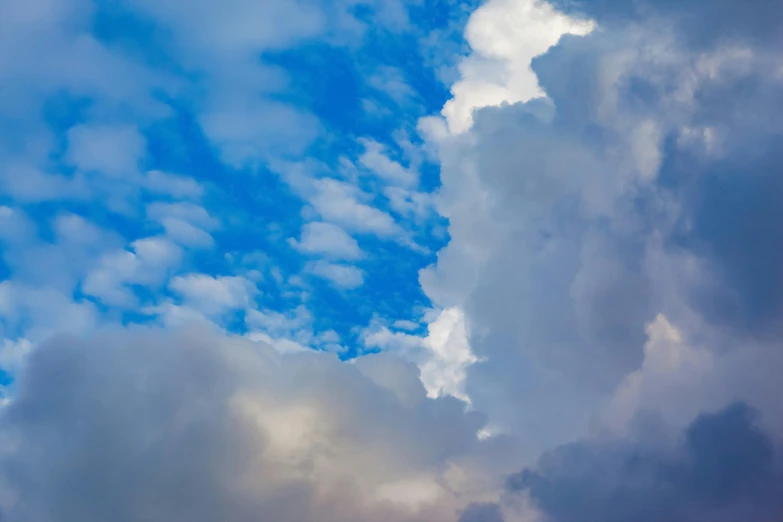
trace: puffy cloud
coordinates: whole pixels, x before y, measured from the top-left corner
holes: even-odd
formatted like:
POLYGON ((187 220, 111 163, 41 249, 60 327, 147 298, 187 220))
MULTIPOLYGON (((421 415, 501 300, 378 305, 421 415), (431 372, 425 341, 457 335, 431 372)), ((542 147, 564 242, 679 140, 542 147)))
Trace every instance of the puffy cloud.
MULTIPOLYGON (((527 18, 532 35, 549 35, 548 44, 528 57, 542 90, 483 104, 461 128, 449 130, 461 95, 455 88, 444 122, 425 120, 420 126, 440 156, 442 185, 436 206, 449 221, 450 244, 439 253, 437 264, 421 273, 422 287, 438 306, 463 310, 471 349, 480 360, 468 368, 465 389, 473 405, 501 427, 524 436, 533 455, 555 443, 568 441, 602 427, 608 407, 622 426, 637 409, 659 409, 667 420, 681 426, 706 408, 719 408, 739 397, 760 410, 776 433, 780 422, 770 395, 780 371, 779 344, 781 298, 779 237, 774 231, 780 195, 780 99, 783 64, 767 36, 757 38, 747 28, 726 37, 692 39, 686 32, 724 23, 721 3, 651 3, 574 3, 596 19, 601 30, 551 32, 551 15, 565 24, 568 19, 541 3, 534 5, 550 15, 527 18)), ((528 2, 488 2, 473 14, 466 34, 471 39, 479 27, 488 48, 515 49, 504 37, 517 9, 532 14, 528 2)), ((742 18, 742 23, 766 24, 756 14, 777 15, 768 5, 742 18)), ((468 70, 461 80, 474 78, 468 70)))
POLYGON ((471 500, 480 500, 482 484, 461 479, 472 471, 491 445, 477 440, 475 434, 483 421, 479 414, 467 414, 455 399, 428 400, 410 365, 364 363, 352 365, 339 362, 333 355, 312 353, 282 357, 263 344, 217 337, 206 330, 107 332, 91 340, 61 338, 34 349, 18 382, 18 392, 0 415, 0 475, 3 485, 0 507, 4 521, 95 521, 107 519, 165 521, 173 519, 250 521, 259 519, 449 521, 471 500))
POLYGON ((164 228, 166 237, 179 244, 189 247, 210 247, 213 243, 213 239, 209 232, 218 227, 219 221, 209 215, 207 210, 197 204, 180 202, 172 203, 155 202, 147 206, 147 215, 149 219, 156 221, 164 228))
POLYGON ((593 28, 592 22, 575 19, 555 10, 549 3, 539 0, 492 0, 482 5, 472 13, 465 30, 465 37, 471 48, 471 54, 459 63, 460 78, 451 87, 452 97, 442 109, 451 132, 462 132, 471 126, 474 111, 483 107, 524 102, 543 95, 535 74, 530 67, 533 58, 544 53, 565 34, 588 34, 593 28))
POLYGON ((215 277, 204 274, 191 274, 184 276, 179 276, 172 278, 168 285, 171 290, 181 296, 184 305, 194 309, 207 316, 218 316, 230 310, 241 310, 250 306, 253 298, 258 291, 252 282, 240 276, 223 276, 215 277))
POLYGON ((418 173, 403 166, 399 163, 391 159, 387 154, 383 145, 375 141, 367 139, 359 140, 365 150, 359 157, 359 163, 375 175, 393 185, 400 185, 408 187, 418 184, 418 173))
POLYGON ((23 339, 38 343, 58 334, 64 333, 83 335, 92 331, 99 325, 99 314, 93 303, 83 300, 74 300, 71 294, 67 294, 50 287, 37 287, 6 280, 0 283, 0 323, 4 338, 19 341, 23 339))
POLYGON ((207 137, 220 149, 223 160, 227 163, 239 168, 255 165, 266 159, 273 153, 285 155, 300 154, 315 139, 319 126, 318 120, 309 114, 281 103, 252 101, 243 104, 235 100, 225 101, 220 99, 207 109, 200 118, 201 124, 207 137))
POLYGON ((197 200, 201 198, 204 192, 203 187, 197 182, 191 178, 155 170, 146 173, 143 180, 144 187, 151 192, 163 195, 167 195, 176 199, 193 200, 197 200))
POLYGON ((420 379, 430 397, 453 396, 470 404, 470 399, 465 390, 465 381, 467 369, 478 360, 472 352, 469 343, 463 313, 458 309, 446 309, 430 315, 426 336, 419 336, 404 332, 418 326, 410 321, 396 321, 393 325, 395 329, 404 331, 393 331, 381 324, 373 324, 364 332, 363 341, 366 347, 394 351, 402 357, 417 364, 420 370, 420 379))
POLYGON ((339 288, 348 290, 356 288, 362 285, 364 281, 363 271, 356 267, 349 265, 337 263, 332 263, 324 260, 320 260, 308 264, 306 268, 307 271, 319 277, 326 279, 330 281, 339 288))
POLYGON ((137 304, 137 299, 132 289, 133 285, 160 287, 171 273, 178 267, 183 255, 182 248, 163 237, 150 237, 134 241, 129 248, 113 251, 103 255, 95 268, 87 274, 82 284, 82 291, 87 295, 94 297, 111 306, 132 307, 137 304))
POLYGON ((146 147, 145 139, 137 129, 129 126, 114 127, 95 125, 81 125, 70 128, 67 134, 68 145, 66 160, 80 170, 98 172, 105 175, 114 176, 132 175, 136 173, 144 156, 146 147))
POLYGON ((713 521, 746 520, 769 522, 779 519, 783 513, 783 476, 775 457, 772 440, 757 426, 754 411, 739 402, 719 412, 700 416, 688 427, 681 441, 668 448, 655 447, 640 441, 618 440, 583 442, 561 447, 544 455, 536 467, 511 477, 508 485, 512 492, 527 492, 536 507, 545 515, 544 519, 552 522, 583 521, 618 522, 632 520, 643 522, 709 520, 713 521))
POLYGON ((295 248, 303 253, 321 255, 335 259, 355 260, 361 258, 363 254, 356 240, 339 227, 329 223, 314 222, 303 225, 300 240, 290 239, 289 243, 295 248))
POLYGON ((315 192, 309 201, 320 215, 325 219, 339 224, 347 228, 358 232, 371 233, 384 237, 396 236, 402 234, 402 230, 390 215, 361 201, 363 199, 367 199, 368 195, 363 193, 355 186, 341 181, 329 178, 322 178, 314 182, 315 192))

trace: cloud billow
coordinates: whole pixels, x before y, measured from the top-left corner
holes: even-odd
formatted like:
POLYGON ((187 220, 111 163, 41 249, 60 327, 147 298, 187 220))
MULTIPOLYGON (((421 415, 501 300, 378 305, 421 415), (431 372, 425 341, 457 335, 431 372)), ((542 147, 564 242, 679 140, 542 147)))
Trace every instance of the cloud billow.
POLYGON ((165 522, 173 520, 247 522, 260 520, 339 521, 354 520, 449 521, 462 506, 459 490, 470 496, 470 484, 449 482, 448 471, 472 469, 471 461, 483 453, 475 434, 484 421, 478 413, 465 413, 461 402, 452 398, 429 400, 413 366, 389 356, 372 356, 352 366, 340 362, 335 356, 313 352, 282 356, 266 345, 215 335, 204 329, 190 328, 171 333, 155 329, 101 334, 89 342, 70 337, 53 340, 33 351, 17 383, 18 391, 0 415, 0 518, 5 522, 53 521, 64 522, 134 521, 165 522))
POLYGON ((783 516, 783 474, 776 467, 772 441, 756 425, 755 412, 743 404, 737 403, 719 412, 700 416, 688 427, 680 444, 668 450, 620 441, 571 444, 546 453, 540 460, 538 466, 510 477, 507 488, 515 494, 528 493, 536 506, 553 522, 626 522, 632 520, 642 522, 687 522, 745 520, 772 522, 783 516))
MULTIPOLYGON (((606 2, 554 2, 573 16, 588 16, 597 24, 589 34, 564 34, 558 44, 529 62, 547 99, 474 107, 470 129, 435 136, 442 165, 441 211, 450 218, 450 242, 439 254, 438 264, 422 272, 422 286, 435 303, 464 308, 471 346, 481 362, 469 368, 465 388, 474 405, 504 429, 521 435, 537 451, 587 435, 607 422, 605 409, 624 409, 623 421, 608 421, 617 429, 642 408, 659 409, 666 420, 683 429, 699 412, 718 409, 739 398, 759 409, 776 432, 783 427, 773 397, 781 368, 781 245, 776 229, 781 198, 781 62, 769 20, 780 20, 780 8, 773 2, 606 2), (674 380, 689 384, 682 401, 671 401, 674 380), (736 28, 720 32, 735 21, 736 28)), ((480 49, 466 60, 480 60, 480 49)), ((485 75, 485 82, 505 80, 485 75)))

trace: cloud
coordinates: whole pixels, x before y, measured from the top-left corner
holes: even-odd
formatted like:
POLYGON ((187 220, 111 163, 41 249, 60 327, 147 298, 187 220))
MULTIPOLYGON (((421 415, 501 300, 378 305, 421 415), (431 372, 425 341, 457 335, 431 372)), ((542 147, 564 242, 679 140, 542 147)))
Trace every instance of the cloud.
POLYGON ((68 147, 66 154, 66 161, 80 170, 94 172, 116 177, 135 174, 145 153, 146 146, 145 139, 136 128, 129 126, 78 125, 71 128, 67 133, 68 147))
POLYGON ((416 91, 407 83, 404 72, 397 68, 389 66, 381 66, 368 78, 367 82, 373 89, 388 96, 396 103, 400 105, 406 104, 417 96, 416 91))
POLYGON ((493 0, 483 4, 472 13, 465 29, 465 37, 473 52, 459 63, 460 78, 451 87, 452 98, 445 105, 442 112, 452 132, 463 132, 471 126, 473 110, 484 107, 523 102, 543 95, 535 74, 530 68, 532 59, 544 53, 565 34, 588 34, 593 28, 593 22, 575 19, 555 10, 549 3, 536 0, 493 0))
POLYGON ((314 222, 303 225, 300 241, 289 239, 289 243, 296 249, 304 253, 324 256, 335 259, 356 260, 362 258, 363 254, 356 240, 345 232, 342 228, 332 224, 319 222, 314 222))
POLYGON ((110 252, 102 256, 94 269, 87 274, 82 284, 82 292, 112 306, 131 307, 137 305, 137 299, 132 289, 133 285, 161 287, 168 276, 178 267, 183 255, 182 248, 163 237, 149 237, 134 241, 129 248, 110 252))
POLYGON ((208 211, 199 205, 181 202, 171 203, 156 202, 147 206, 146 212, 149 219, 156 221, 164 228, 166 237, 179 244, 189 247, 209 247, 213 245, 213 239, 209 232, 219 226, 219 221, 209 215, 208 211))
POLYGON ((319 260, 308 264, 305 270, 319 277, 326 279, 330 281, 339 288, 348 290, 357 288, 364 283, 364 275, 362 270, 356 267, 349 265, 329 262, 323 260, 319 260))
POLYGON ((432 314, 428 325, 426 336, 418 336, 405 332, 418 326, 408 321, 396 321, 393 328, 404 331, 393 331, 382 324, 372 324, 363 334, 364 345, 369 348, 379 348, 396 353, 403 358, 416 363, 420 371, 420 379, 427 391, 429 397, 451 396, 470 403, 470 398, 465 391, 465 381, 467 369, 478 361, 470 347, 463 313, 458 309, 446 309, 432 314))
POLYGON ((164 521, 174 519, 251 521, 260 518, 330 521, 335 520, 449 521, 475 495, 474 484, 459 482, 460 473, 469 473, 485 446, 474 436, 483 419, 477 414, 466 414, 455 399, 427 400, 411 365, 346 365, 330 355, 311 353, 282 357, 262 344, 215 336, 203 328, 168 332, 149 330, 108 332, 88 341, 62 337, 34 350, 18 383, 18 392, 0 416, 3 444, 0 453, 0 476, 4 485, 0 508, 4 521, 89 521, 106 519, 164 521), (60 443, 67 432, 67 448, 60 443))
MULTIPOLYGON (((660 410, 666 420, 681 426, 706 409, 714 410, 740 398, 761 411, 777 434, 780 424, 769 394, 782 365, 778 357, 781 301, 780 243, 774 230, 780 193, 779 162, 781 62, 766 38, 757 38, 748 30, 693 42, 685 32, 725 23, 718 4, 635 3, 639 9, 617 2, 579 3, 601 28, 561 37, 570 21, 543 4, 535 4, 546 16, 526 18, 532 28, 524 34, 547 36, 534 54, 520 52, 519 71, 527 71, 530 58, 541 92, 520 90, 485 103, 466 103, 476 109, 456 134, 448 129, 456 113, 443 112, 448 121, 424 120, 420 126, 441 161, 441 187, 435 206, 449 221, 449 244, 439 252, 437 263, 419 275, 423 289, 438 307, 463 311, 472 352, 481 360, 468 368, 465 389, 473 404, 501 428, 525 438, 532 456, 553 444, 572 440, 599 426, 607 409, 623 403, 660 410)), ((531 13, 531 3, 492 1, 473 13, 466 35, 475 48, 497 53, 502 71, 517 42, 504 36, 517 14, 531 13)), ((466 98, 455 88, 449 107, 466 98)), ((766 24, 754 15, 744 17, 742 23, 766 24)), ((462 81, 472 82, 473 72, 463 68, 462 81)))
POLYGON ((168 285, 170 289, 181 297, 185 306, 192 308, 207 316, 218 316, 230 310, 243 309, 249 307, 258 290, 252 282, 242 277, 236 276, 223 276, 215 277, 204 274, 191 274, 172 278, 168 285))
POLYGON ((575 443, 544 454, 536 468, 527 470, 510 478, 509 487, 512 492, 526 492, 549 521, 597 521, 616 522, 635 520, 642 522, 711 520, 724 521, 741 519, 765 522, 779 519, 783 512, 781 471, 776 466, 772 441, 756 425, 755 412, 740 402, 716 413, 701 415, 688 427, 681 442, 672 449, 655 448, 627 440, 575 443))
POLYGON ((20 342, 28 341, 37 343, 59 334, 83 335, 95 330, 99 323, 99 314, 95 304, 85 300, 74 300, 71 294, 66 294, 53 288, 40 288, 6 280, 0 283, 0 315, 3 337, 20 342))
POLYGON ((400 238, 404 236, 404 232, 391 215, 369 204, 373 198, 372 194, 366 193, 354 184, 328 177, 317 178, 311 177, 309 173, 301 171, 307 169, 300 165, 296 166, 286 165, 277 169, 285 171, 284 176, 289 183, 313 208, 325 221, 338 225, 351 232, 376 235, 382 238, 400 238))
POLYGON ((401 164, 389 158, 385 151, 385 147, 381 144, 373 140, 365 139, 361 139, 360 144, 364 147, 364 151, 359 157, 359 163, 375 175, 393 185, 401 185, 407 187, 416 185, 418 181, 418 173, 402 166, 401 164))
POLYGON ((219 100, 205 112, 199 119, 206 135, 221 151, 221 156, 225 162, 238 168, 259 164, 273 153, 284 156, 302 153, 318 134, 319 122, 313 116, 295 108, 281 103, 252 101, 242 104, 235 100, 227 101, 219 100))
POLYGON ((168 195, 175 199, 194 200, 200 199, 204 193, 204 188, 197 182, 194 179, 156 170, 146 172, 143 182, 144 187, 151 192, 163 195, 168 195))

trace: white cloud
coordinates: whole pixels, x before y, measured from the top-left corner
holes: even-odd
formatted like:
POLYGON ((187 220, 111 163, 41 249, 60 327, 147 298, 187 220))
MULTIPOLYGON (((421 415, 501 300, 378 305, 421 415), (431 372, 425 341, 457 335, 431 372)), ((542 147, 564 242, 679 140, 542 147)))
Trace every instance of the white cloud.
POLYGON ((359 163, 376 176, 390 184, 408 187, 415 186, 418 182, 418 173, 410 169, 403 166, 398 162, 391 159, 386 152, 386 148, 381 144, 371 139, 363 138, 358 141, 365 149, 363 153, 359 156, 359 163))
POLYGON ((239 103, 235 100, 225 101, 221 99, 216 101, 199 117, 206 136, 221 150, 221 156, 225 162, 239 168, 254 165, 266 159, 271 155, 286 156, 293 154, 301 154, 317 135, 320 125, 315 117, 296 108, 282 103, 270 101, 249 100, 245 103, 239 103))
POLYGON ((377 235, 381 237, 398 237, 403 235, 403 231, 390 215, 378 209, 363 202, 368 196, 352 185, 344 182, 329 178, 313 180, 314 193, 307 200, 325 220, 341 225, 347 229, 362 233, 368 233, 377 235))
POLYGON ((473 52, 459 63, 460 78, 451 88, 452 97, 444 106, 442 114, 447 120, 450 131, 457 133, 467 130, 473 122, 473 111, 480 108, 527 101, 544 95, 536 76, 530 67, 532 59, 544 53, 565 34, 585 35, 594 28, 593 22, 577 20, 557 11, 547 2, 540 0, 489 0, 471 14, 464 35, 473 52))
POLYGON ((289 239, 289 243, 295 248, 301 252, 309 254, 322 255, 335 259, 355 260, 362 258, 363 254, 356 240, 339 227, 329 223, 313 222, 303 225, 300 240, 289 239))
POLYGON ((0 319, 2 319, 2 336, 7 339, 26 339, 33 343, 39 343, 53 336, 63 334, 84 335, 94 331, 100 322, 98 312, 93 304, 85 301, 76 301, 70 296, 51 288, 38 288, 9 281, 2 281, 0 285, 0 319))
POLYGON ((17 209, 7 206, 0 206, 0 237, 3 241, 13 243, 26 242, 35 236, 36 230, 35 225, 21 209, 17 209))
POLYGON ((102 256, 95 269, 88 273, 82 285, 82 291, 87 295, 94 297, 111 306, 130 307, 134 306, 137 300, 129 285, 137 285, 157 287, 163 284, 171 271, 179 265, 183 254, 181 248, 164 237, 149 237, 132 242, 129 250, 124 249, 111 252, 102 256))
POLYGON ((196 200, 200 199, 204 192, 203 187, 197 182, 194 179, 156 170, 146 172, 142 182, 145 188, 151 192, 170 196, 177 199, 189 199, 196 200))
POLYGON ((330 281, 339 288, 348 290, 357 288, 364 283, 364 274, 362 270, 354 266, 320 260, 314 262, 308 263, 306 270, 312 274, 330 281))
POLYGON ((252 340, 267 343, 281 353, 290 353, 303 352, 315 349, 332 353, 338 353, 344 350, 340 337, 334 330, 327 330, 315 333, 314 328, 314 318, 312 314, 303 304, 293 309, 283 312, 268 310, 247 310, 245 322, 250 332, 245 336, 252 340))
POLYGON ((89 188, 78 178, 72 179, 61 175, 48 173, 35 166, 22 162, 3 165, 0 180, 3 192, 21 203, 69 199, 84 199, 89 193, 89 188))
POLYGON ((381 66, 369 78, 367 81, 372 88, 387 95, 398 104, 402 105, 410 101, 416 97, 416 92, 406 81, 403 71, 395 67, 387 66, 381 66))
POLYGON ((415 330, 419 328, 420 324, 416 322, 408 320, 398 320, 393 323, 394 328, 407 331, 411 331, 415 330))
POLYGON ((133 5, 174 29, 176 37, 184 44, 180 47, 185 63, 197 60, 208 63, 213 60, 249 58, 265 50, 284 48, 300 40, 317 35, 325 28, 324 14, 318 5, 299 0, 257 3, 246 0, 230 0, 219 5, 204 0, 200 0, 188 6, 181 5, 176 2, 158 2, 151 0, 132 0, 133 5))
POLYGON ((3 339, 0 348, 0 367, 3 371, 12 375, 16 375, 22 369, 25 362, 32 349, 32 345, 30 341, 24 338, 20 338, 15 340, 3 339))
POLYGON ((169 281, 169 288, 181 297, 184 305, 197 311, 206 316, 218 316, 231 310, 239 310, 244 309, 252 305, 252 299, 259 292, 252 282, 242 277, 234 276, 221 276, 215 277, 205 274, 190 274, 183 276, 178 276, 169 281))
POLYGON ((68 162, 83 171, 95 172, 114 177, 136 175, 140 162, 146 153, 146 143, 144 138, 134 126, 79 125, 71 128, 67 133, 68 145, 66 156, 68 162))
MULTIPOLYGON (((420 377, 429 397, 451 396, 470 403, 470 399, 465 390, 465 382, 467 369, 479 360, 471 351, 466 330, 464 314, 457 308, 438 311, 428 324, 428 335, 421 337, 403 332, 395 332, 382 325, 372 325, 364 332, 363 339, 365 346, 393 351, 405 359, 414 362, 420 370, 420 377)), ((405 330, 418 325, 395 322, 395 328, 405 330)))
POLYGON ((203 207, 190 203, 165 203, 158 202, 147 205, 147 218, 157 221, 163 226, 166 236, 175 242, 184 246, 205 248, 213 245, 213 239, 209 232, 219 226, 219 221, 212 217, 203 207))
POLYGON ((421 220, 430 216, 434 208, 434 198, 432 194, 408 190, 400 187, 386 187, 383 191, 385 196, 388 198, 390 208, 400 215, 410 218, 421 220))
POLYGON ((430 396, 434 397, 448 395, 470 402, 469 398, 465 390, 465 381, 467 369, 478 360, 471 350, 466 329, 464 314, 458 309, 448 309, 440 312, 437 318, 428 325, 428 334, 424 341, 425 352, 417 359, 421 373, 421 378, 430 396))
POLYGON ((268 311, 252 310, 248 311, 248 315, 246 321, 249 327, 263 330, 275 336, 293 335, 297 332, 306 330, 311 324, 313 320, 313 316, 306 307, 301 305, 287 313, 268 311))

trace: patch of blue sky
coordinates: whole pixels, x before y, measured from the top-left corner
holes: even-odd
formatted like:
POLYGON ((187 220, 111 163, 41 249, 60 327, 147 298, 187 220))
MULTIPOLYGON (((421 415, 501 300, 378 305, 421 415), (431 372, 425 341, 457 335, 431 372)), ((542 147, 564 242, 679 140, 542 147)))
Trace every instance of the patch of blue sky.
MULTIPOLYGON (((409 26, 395 31, 369 26, 359 42, 306 41, 297 47, 258 55, 258 64, 283 72, 281 86, 262 95, 268 99, 286 104, 317 119, 315 131, 304 147, 281 153, 287 161, 315 164, 314 177, 349 181, 371 199, 364 203, 395 217, 406 238, 361 233, 353 234, 365 255, 350 262, 362 271, 362 283, 341 288, 307 271, 315 259, 296 250, 288 240, 299 238, 303 224, 319 218, 275 166, 265 161, 231 164, 205 135, 199 121, 199 89, 204 77, 189 72, 183 76, 190 84, 182 97, 152 93, 172 111, 168 117, 151 120, 135 117, 132 107, 119 114, 118 120, 138 126, 147 146, 139 165, 142 171, 158 170, 194 179, 205 191, 199 202, 221 225, 210 231, 214 243, 208 248, 189 249, 172 275, 203 274, 216 277, 247 274, 251 270, 258 270, 251 308, 287 314, 303 303, 312 315, 310 322, 314 332, 336 331, 347 358, 361 353, 361 327, 378 317, 389 321, 418 319, 429 304, 418 283, 418 270, 434 262, 436 253, 446 242, 444 221, 431 210, 418 216, 407 215, 392 203, 382 180, 357 163, 368 142, 377 144, 389 160, 415 172, 417 179, 412 190, 431 195, 438 189, 438 167, 417 150, 416 122, 421 116, 438 112, 449 95, 438 66, 446 67, 425 44, 428 33, 440 30, 439 44, 461 46, 461 26, 468 12, 463 5, 426 1, 410 6, 409 26), (347 162, 358 174, 345 172, 347 162)), ((139 239, 165 233, 161 223, 145 218, 145 207, 153 201, 141 190, 132 201, 136 208, 123 213, 107 207, 100 199, 52 199, 24 204, 24 213, 38 225, 38 241, 54 245, 57 240, 52 224, 56 216, 71 212, 124 239, 127 245, 139 239)), ((169 35, 165 29, 116 2, 101 2, 93 19, 92 36, 158 71, 183 75, 177 60, 167 54, 169 35)), ((46 99, 42 115, 56 141, 49 155, 50 170, 71 179, 75 168, 66 161, 68 128, 90 121, 100 108, 94 98, 62 91, 46 99)), ((146 309, 167 300, 178 303, 181 298, 166 282, 152 286, 130 283, 126 286, 136 299, 137 307, 116 309, 77 287, 72 297, 92 301, 99 313, 126 324, 160 320, 146 309)), ((249 331, 242 308, 223 311, 221 325, 238 334, 249 331)), ((8 280, 16 274, 8 262, 3 269, 8 280)), ((20 205, 4 196, 3 203, 20 205)))

